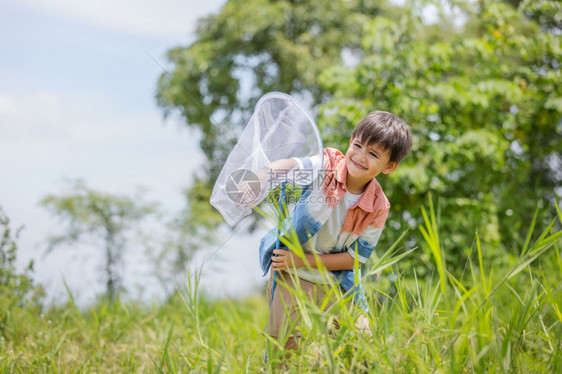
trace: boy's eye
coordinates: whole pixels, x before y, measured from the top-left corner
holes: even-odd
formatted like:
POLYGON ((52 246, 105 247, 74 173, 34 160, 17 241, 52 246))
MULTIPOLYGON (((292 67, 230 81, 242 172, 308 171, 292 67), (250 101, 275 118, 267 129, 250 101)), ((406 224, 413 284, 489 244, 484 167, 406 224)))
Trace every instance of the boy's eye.
POLYGON ((354 146, 360 148, 361 148, 361 145, 358 143, 354 143, 354 146))
POLYGON ((372 152, 369 154, 373 157, 377 157, 377 155, 373 152, 372 152))

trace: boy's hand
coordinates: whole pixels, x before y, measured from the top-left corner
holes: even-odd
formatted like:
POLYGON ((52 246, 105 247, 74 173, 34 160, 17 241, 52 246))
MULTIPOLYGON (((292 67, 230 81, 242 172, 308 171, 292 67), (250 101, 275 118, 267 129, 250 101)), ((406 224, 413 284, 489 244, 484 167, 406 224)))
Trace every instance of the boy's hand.
POLYGON ((286 270, 292 268, 303 267, 304 263, 302 259, 294 253, 290 251, 283 249, 274 249, 272 259, 272 269, 275 271, 279 271, 286 270))

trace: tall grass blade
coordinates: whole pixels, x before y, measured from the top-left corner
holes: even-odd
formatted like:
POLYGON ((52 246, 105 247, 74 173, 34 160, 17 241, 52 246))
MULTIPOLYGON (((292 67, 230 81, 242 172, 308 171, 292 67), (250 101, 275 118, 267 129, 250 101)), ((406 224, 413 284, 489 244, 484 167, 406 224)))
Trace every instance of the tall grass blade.
POLYGON ((170 344, 172 337, 173 329, 173 325, 170 325, 165 344, 163 350, 160 362, 160 367, 163 367, 167 359, 168 361, 168 352, 170 344))
POLYGON ((395 254, 398 248, 398 245, 403 239, 406 235, 408 231, 407 230, 400 235, 400 236, 383 254, 375 259, 372 265, 369 266, 369 272, 365 275, 369 276, 374 275, 392 266, 410 254, 417 249, 417 247, 410 249, 403 253, 396 255, 395 254))
POLYGON ((479 264, 483 288, 485 295, 486 298, 488 298, 490 293, 488 287, 484 270, 483 263, 482 253, 479 235, 478 236, 478 232, 476 235, 476 240, 478 256, 479 264))
POLYGON ((507 274, 499 281, 489 293, 489 297, 493 295, 503 284, 516 275, 541 256, 552 247, 553 247, 556 242, 562 238, 562 230, 545 238, 540 242, 535 243, 531 248, 525 255, 520 258, 519 263, 509 270, 507 274))
POLYGON ((562 212, 557 201, 556 200, 554 201, 556 212, 557 210, 558 217, 561 224, 562 224, 562 212))
POLYGON ((476 292, 479 288, 479 286, 476 286, 464 293, 460 299, 457 302, 450 317, 449 324, 449 328, 453 330, 458 315, 460 310, 463 306, 466 300, 476 292))
POLYGON ((521 256, 524 256, 526 253, 531 240, 532 235, 535 227, 539 211, 539 206, 537 206, 529 229, 526 237, 524 245, 521 252, 521 256))
POLYGON ((73 307, 76 307, 75 299, 73 294, 68 283, 67 283, 66 279, 63 274, 62 276, 62 280, 63 280, 64 287, 68 296, 68 300, 73 307))
POLYGON ((447 283, 445 275, 445 262, 440 244, 435 213, 432 199, 430 194, 429 199, 430 215, 429 217, 424 207, 421 208, 425 226, 420 225, 419 229, 426 242, 429 247, 435 261, 440 280, 441 292, 446 293, 446 285, 447 283))

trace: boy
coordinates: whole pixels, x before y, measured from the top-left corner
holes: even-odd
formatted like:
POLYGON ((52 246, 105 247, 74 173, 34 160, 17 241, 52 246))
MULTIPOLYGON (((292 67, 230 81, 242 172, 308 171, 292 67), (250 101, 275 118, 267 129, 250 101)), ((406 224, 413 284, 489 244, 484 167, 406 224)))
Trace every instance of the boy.
MULTIPOLYGON (((349 146, 345 156, 338 149, 328 148, 324 150, 322 170, 328 173, 320 188, 305 188, 291 216, 291 223, 305 254, 304 258, 289 250, 276 248, 277 234, 275 229, 262 238, 260 246, 260 262, 265 275, 269 269, 276 271, 284 287, 276 287, 271 300, 269 321, 266 330, 272 337, 279 338, 284 319, 289 319, 293 325, 298 323, 297 302, 286 287, 299 287, 317 303, 321 303, 326 293, 326 283, 339 284, 344 292, 352 293, 360 308, 367 311, 364 295, 360 284, 355 285, 354 260, 364 264, 371 255, 380 236, 389 211, 390 205, 375 177, 380 174, 388 174, 395 170, 401 160, 409 153, 411 146, 411 137, 408 125, 402 120, 391 113, 376 111, 370 113, 361 120, 351 135, 349 146), (319 268, 329 270, 323 273, 319 268)), ((303 159, 280 160, 269 165, 270 171, 288 170, 296 167, 303 170, 319 168, 319 156, 303 159)), ((295 349, 299 332, 297 328, 293 335, 289 337, 285 345, 286 349, 295 349)), ((272 278, 267 291, 271 293, 272 278)))

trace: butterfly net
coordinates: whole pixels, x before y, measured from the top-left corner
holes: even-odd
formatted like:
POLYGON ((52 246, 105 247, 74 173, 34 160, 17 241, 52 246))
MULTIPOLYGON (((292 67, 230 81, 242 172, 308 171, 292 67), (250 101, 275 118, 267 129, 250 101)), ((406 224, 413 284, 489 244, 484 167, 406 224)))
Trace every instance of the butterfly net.
POLYGON ((294 185, 309 185, 318 175, 322 164, 323 144, 315 122, 305 108, 295 99, 287 94, 273 92, 265 95, 258 101, 252 116, 226 161, 214 186, 210 202, 221 214, 227 223, 232 226, 251 213, 253 208, 264 200, 267 195, 281 183, 287 181, 294 185), (273 162, 292 158, 301 159, 315 158, 314 167, 297 173, 296 169, 271 175, 271 170, 265 174, 268 166, 273 162))

